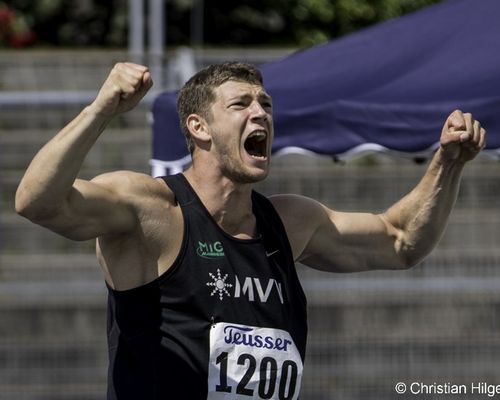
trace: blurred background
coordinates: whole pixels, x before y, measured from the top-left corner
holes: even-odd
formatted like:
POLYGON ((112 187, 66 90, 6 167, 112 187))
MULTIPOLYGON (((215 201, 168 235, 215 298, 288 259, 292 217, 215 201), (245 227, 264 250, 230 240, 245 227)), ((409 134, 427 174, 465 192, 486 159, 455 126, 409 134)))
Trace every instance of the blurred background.
MULTIPOLYGON (((116 119, 89 154, 80 175, 85 178, 116 169, 128 169, 150 173, 151 145, 151 104, 160 91, 177 89, 191 72, 211 63, 235 59, 259 64, 277 60, 297 51, 335 39, 355 31, 420 9, 440 1, 422 0, 137 0, 95 1, 91 0, 0 0, 0 400, 97 400, 105 397, 107 359, 106 338, 106 289, 95 257, 93 242, 72 242, 32 224, 15 214, 13 200, 18 181, 37 150, 92 100, 115 61, 131 60, 152 66, 156 87, 137 109, 116 119)), ((419 266, 407 271, 348 274, 328 274, 298 266, 309 303, 309 341, 301 399, 307 400, 338 399, 352 400, 404 398, 393 391, 396 382, 411 382, 468 384, 481 381, 500 385, 500 374, 497 367, 500 356, 500 249, 497 244, 500 232, 498 200, 500 192, 498 163, 482 157, 466 168, 459 198, 444 237, 432 255, 419 266)), ((291 155, 275 158, 269 179, 257 188, 266 194, 285 192, 304 194, 340 210, 381 212, 415 186, 426 169, 426 160, 383 154, 369 154, 342 164, 332 158, 291 155)))

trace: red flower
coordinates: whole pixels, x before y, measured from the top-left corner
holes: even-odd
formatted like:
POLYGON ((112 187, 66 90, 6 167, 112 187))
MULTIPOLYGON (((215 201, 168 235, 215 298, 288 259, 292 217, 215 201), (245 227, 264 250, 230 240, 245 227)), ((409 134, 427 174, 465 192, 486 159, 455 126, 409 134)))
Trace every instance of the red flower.
POLYGON ((10 25, 11 23, 15 18, 15 12, 10 9, 9 8, 4 6, 4 7, 0 6, 0 27, 2 30, 10 25))
POLYGON ((22 48, 27 46, 35 42, 36 38, 36 36, 34 32, 30 31, 24 31, 26 32, 21 32, 13 35, 11 36, 9 41, 11 46, 15 48, 22 48))
POLYGON ((0 45, 5 45, 17 48, 25 47, 35 42, 36 36, 34 32, 30 29, 22 15, 16 15, 15 11, 2 3, 0 3, 0 45))

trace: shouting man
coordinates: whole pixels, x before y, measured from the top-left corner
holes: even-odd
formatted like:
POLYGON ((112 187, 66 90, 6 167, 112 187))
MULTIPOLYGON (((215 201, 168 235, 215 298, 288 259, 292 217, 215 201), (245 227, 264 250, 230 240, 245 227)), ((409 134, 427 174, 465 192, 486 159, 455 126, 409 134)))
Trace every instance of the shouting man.
POLYGON ((409 268, 424 258, 439 241, 455 201, 464 165, 475 157, 485 145, 485 131, 472 116, 455 110, 444 122, 439 147, 420 183, 408 194, 381 214, 337 212, 310 198, 285 193, 266 198, 252 190, 253 184, 266 178, 269 170, 273 128, 272 98, 265 90, 259 70, 243 62, 209 66, 192 77, 179 92, 178 111, 192 157, 192 166, 182 174, 158 178, 125 170, 102 174, 89 181, 76 178, 86 155, 113 117, 134 108, 153 84, 148 67, 122 62, 113 68, 94 101, 37 153, 24 175, 16 195, 16 211, 36 223, 73 240, 96 239, 97 254, 109 290, 108 313, 109 366, 108 399, 298 399, 300 389, 307 334, 306 301, 294 267, 295 261, 324 271, 341 272, 409 268))

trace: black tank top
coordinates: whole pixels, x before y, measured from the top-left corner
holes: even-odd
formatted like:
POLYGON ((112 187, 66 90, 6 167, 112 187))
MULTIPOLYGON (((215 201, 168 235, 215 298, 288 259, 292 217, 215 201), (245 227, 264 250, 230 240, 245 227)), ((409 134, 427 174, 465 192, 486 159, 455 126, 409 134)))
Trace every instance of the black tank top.
POLYGON ((173 192, 182 210, 184 221, 184 234, 180 252, 171 268, 156 280, 140 287, 124 291, 115 291, 108 287, 108 336, 109 354, 108 399, 132 400, 169 399, 201 400, 208 399, 298 399, 307 337, 306 300, 297 276, 289 243, 281 220, 270 201, 256 192, 252 193, 253 212, 256 218, 258 238, 246 240, 237 239, 225 233, 213 219, 183 175, 179 174, 163 178, 173 192))

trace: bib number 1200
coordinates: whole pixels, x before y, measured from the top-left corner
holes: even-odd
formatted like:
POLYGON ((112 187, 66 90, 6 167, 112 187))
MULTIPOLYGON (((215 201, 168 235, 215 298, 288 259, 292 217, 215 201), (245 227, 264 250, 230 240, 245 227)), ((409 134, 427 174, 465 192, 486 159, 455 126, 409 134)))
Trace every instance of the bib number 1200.
MULTIPOLYGON (((236 362, 239 367, 244 369, 244 373, 242 377, 235 387, 229 384, 227 375, 229 359, 228 352, 223 352, 216 358, 216 362, 220 367, 220 376, 219 383, 215 388, 217 392, 233 393, 254 398, 258 393, 258 398, 263 399, 270 399, 289 400, 293 399, 297 385, 298 371, 297 364, 293 361, 289 360, 285 360, 279 369, 278 362, 272 357, 263 357, 259 363, 253 355, 244 353, 239 355, 236 362), (252 389, 247 386, 256 372, 258 375, 258 382, 257 393, 252 389), (280 376, 277 375, 280 370, 280 376)), ((234 365, 229 368, 239 368, 234 365)))
POLYGON ((289 332, 275 328, 259 327, 223 322, 213 324, 210 330, 210 344, 208 374, 208 393, 207 400, 298 400, 300 392, 303 367, 302 358, 289 332))

